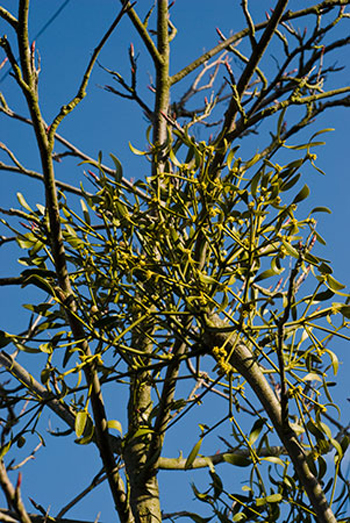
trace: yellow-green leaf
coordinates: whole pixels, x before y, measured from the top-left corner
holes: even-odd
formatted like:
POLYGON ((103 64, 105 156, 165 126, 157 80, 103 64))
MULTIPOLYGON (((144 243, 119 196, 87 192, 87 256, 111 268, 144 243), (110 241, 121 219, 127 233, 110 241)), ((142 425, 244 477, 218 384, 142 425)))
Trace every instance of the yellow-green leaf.
POLYGON ((186 461, 185 465, 185 469, 187 469, 191 468, 192 465, 199 452, 201 446, 203 441, 203 438, 200 438, 198 442, 195 444, 190 453, 186 461))
POLYGON ((83 435, 87 420, 88 413, 84 410, 85 411, 79 411, 76 416, 75 421, 75 432, 78 438, 79 438, 83 435))
POLYGON ((107 424, 108 428, 110 429, 114 429, 121 433, 122 435, 122 427, 120 422, 116 420, 109 420, 107 424))

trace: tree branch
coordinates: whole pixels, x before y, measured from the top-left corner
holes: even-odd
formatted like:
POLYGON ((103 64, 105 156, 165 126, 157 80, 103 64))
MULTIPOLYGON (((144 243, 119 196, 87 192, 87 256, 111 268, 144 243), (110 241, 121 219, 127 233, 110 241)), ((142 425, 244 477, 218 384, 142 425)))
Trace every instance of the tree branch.
MULTIPOLYGON (((210 462, 214 465, 216 465, 227 462, 227 459, 237 456, 247 458, 251 458, 251 452, 247 449, 236 449, 231 452, 223 452, 208 456, 197 457, 188 469, 186 466, 187 458, 172 458, 160 457, 157 464, 157 468, 161 470, 178 470, 185 471, 193 469, 207 468, 210 462)), ((259 457, 279 456, 286 453, 284 447, 279 446, 275 446, 267 449, 262 449, 258 454, 259 457)))
MULTIPOLYGON (((205 53, 178 72, 171 77, 171 83, 172 85, 180 81, 197 68, 217 54, 221 52, 239 40, 248 36, 249 36, 250 28, 245 28, 245 29, 236 33, 226 40, 205 53)), ((280 21, 286 21, 291 20, 312 14, 318 15, 323 9, 335 7, 336 6, 345 6, 350 4, 350 0, 326 0, 316 5, 303 9, 294 12, 290 10, 285 13, 280 21)), ((265 21, 255 25, 255 32, 265 29, 269 21, 265 21)))
MULTIPOLYGON (((83 520, 78 520, 66 518, 56 518, 50 515, 29 514, 30 519, 31 523, 91 523, 95 523, 95 522, 83 520)), ((0 522, 7 523, 22 523, 17 514, 16 513, 4 508, 0 508, 0 522)))
MULTIPOLYGON (((55 129, 51 129, 51 143, 47 135, 47 128, 42 116, 39 103, 36 77, 35 73, 31 68, 31 57, 28 38, 28 20, 29 0, 19 0, 19 25, 17 33, 22 73, 24 80, 28 88, 21 86, 29 109, 40 153, 45 185, 46 201, 46 207, 48 214, 51 250, 58 281, 57 296, 60 302, 65 309, 67 319, 77 346, 80 350, 83 360, 85 359, 84 372, 86 381, 91 390, 90 394, 95 430, 96 441, 107 476, 111 494, 122 523, 133 523, 133 519, 125 492, 124 484, 116 467, 108 429, 108 423, 95 359, 91 358, 92 354, 81 322, 77 314, 77 305, 71 285, 68 269, 62 232, 59 206, 52 158, 53 134, 55 129)), ((127 8, 123 8, 95 51, 81 85, 78 97, 84 92, 94 63, 100 50, 110 34, 121 18, 127 8)), ((56 118, 55 122, 56 128, 60 120, 56 118)))
POLYGON ((263 56, 269 44, 288 4, 288 0, 279 0, 258 44, 254 48, 251 56, 237 84, 237 94, 238 100, 234 95, 232 98, 228 109, 226 113, 222 131, 222 137, 225 137, 232 130, 238 110, 241 99, 245 91, 246 90, 258 64, 263 56))
POLYGON ((57 398, 45 388, 23 367, 16 361, 14 357, 10 355, 3 350, 0 350, 0 365, 4 367, 17 381, 26 387, 26 388, 38 401, 48 405, 52 411, 56 413, 73 431, 75 426, 75 416, 66 403, 61 399, 57 398))
POLYGON ((94 66, 101 50, 119 23, 123 16, 134 4, 129 4, 129 0, 123 4, 123 6, 121 10, 97 46, 94 50, 84 75, 77 94, 70 102, 62 107, 59 114, 54 119, 49 129, 48 138, 49 143, 52 151, 55 133, 58 126, 64 118, 66 116, 81 102, 86 95, 86 89, 94 66))
MULTIPOLYGON (((128 15, 138 33, 143 41, 153 60, 156 67, 162 64, 162 57, 152 39, 145 26, 141 21, 133 8, 128 10, 128 15)), ((123 5, 127 4, 126 0, 120 0, 123 5)))
MULTIPOLYGON (((86 154, 60 134, 56 133, 54 138, 72 152, 72 155, 88 162, 96 163, 95 159, 86 154)), ((30 119, 16 113, 8 107, 0 92, 0 100, 1 104, 0 111, 10 117, 32 126, 34 122, 30 119)), ((150 200, 150 196, 149 196, 137 187, 134 187, 133 183, 124 177, 123 176, 122 182, 127 188, 131 190, 141 198, 144 200, 150 200)), ((103 171, 110 175, 114 176, 115 170, 104 164, 100 164, 103 171)), ((63 182, 56 181, 56 185, 62 188, 63 182)), ((35 171, 28 171, 28 175, 40 179, 36 176, 29 174, 35 171)), ((55 153, 53 153, 53 158, 55 158, 55 153)))
MULTIPOLYGON (((162 161, 164 157, 164 152, 162 149, 167 137, 167 122, 163 115, 167 115, 169 106, 170 92, 169 61, 169 46, 168 23, 169 18, 168 5, 168 0, 158 0, 157 33, 157 40, 158 52, 162 58, 160 63, 156 65, 156 91, 153 127, 153 141, 155 148, 155 153, 157 156, 158 169, 164 169, 164 162, 162 161)), ((154 171, 155 166, 152 167, 154 171)))
MULTIPOLYGON (((15 173, 22 174, 35 179, 39 180, 43 182, 44 178, 43 174, 21 167, 10 165, 0 162, 0 171, 7 171, 15 173)), ((78 188, 66 183, 57 180, 56 183, 57 187, 67 192, 78 195, 82 195, 82 191, 78 188)))
POLYGON ((215 316, 208 321, 204 336, 204 341, 207 353, 211 353, 214 346, 220 347, 224 346, 228 353, 232 352, 230 363, 246 380, 266 411, 292 461, 300 481, 308 496, 319 523, 336 523, 336 519, 327 501, 320 484, 317 479, 312 473, 307 463, 306 455, 294 431, 283 423, 281 407, 280 403, 269 385, 252 352, 246 345, 236 340, 236 336, 227 333, 227 324, 215 316))
POLYGON ((0 17, 4 19, 6 21, 16 30, 17 30, 18 20, 8 11, 5 8, 0 6, 0 17))
POLYGON ((0 485, 4 492, 8 502, 9 506, 13 508, 18 518, 21 523, 32 523, 31 519, 28 514, 24 506, 20 492, 20 488, 22 475, 19 472, 17 484, 16 489, 12 484, 9 479, 7 473, 3 460, 0 460, 0 485))

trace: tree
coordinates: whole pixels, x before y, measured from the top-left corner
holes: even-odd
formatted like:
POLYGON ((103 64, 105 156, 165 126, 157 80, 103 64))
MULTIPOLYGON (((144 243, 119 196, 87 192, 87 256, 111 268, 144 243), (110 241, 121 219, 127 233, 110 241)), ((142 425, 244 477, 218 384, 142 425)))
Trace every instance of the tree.
MULTIPOLYGON (((102 473, 91 485, 106 480, 121 523, 157 522, 182 516, 201 522, 210 520, 179 506, 178 514, 162 514, 158 481, 159 470, 208 469, 211 483, 204 492, 193 485, 194 496, 210 508, 210 516, 222 521, 349 521, 346 511, 350 487, 341 464, 350 439, 346 430, 328 411, 326 405, 337 407, 330 396, 331 373, 337 371, 338 358, 328 346, 336 336, 346 340, 350 310, 343 285, 334 278, 329 262, 313 252, 315 242, 325 243, 316 228, 315 214, 329 210, 318 206, 304 216, 299 204, 310 194, 301 177, 308 164, 317 170, 315 149, 326 129, 308 129, 326 109, 349 106, 350 86, 336 84, 337 67, 329 62, 332 56, 350 43, 350 37, 342 37, 340 28, 347 23, 346 0, 324 0, 296 11, 287 10, 288 0, 276 0, 265 20, 256 24, 245 0, 240 5, 247 27, 228 37, 218 30, 219 44, 179 71, 170 74, 170 49, 176 33, 168 0, 160 0, 147 8, 122 0, 120 10, 94 50, 75 96, 47 124, 39 98, 40 59, 28 33, 29 0, 19 0, 17 15, 0 6, 0 15, 12 31, 19 47, 17 60, 14 41, 3 36, 0 43, 30 112, 29 118, 14 111, 1 94, 1 113, 32 126, 41 160, 41 173, 22 165, 15 152, 1 145, 10 162, 0 164, 1 169, 39 179, 45 187, 45 202, 33 209, 19 192, 20 209, 2 209, 3 223, 11 230, 19 248, 24 252, 21 275, 1 278, 1 285, 35 286, 37 301, 26 305, 30 315, 26 332, 2 332, 0 360, 5 378, 1 386, 2 425, 0 482, 9 506, 1 511, 2 521, 46 521, 45 510, 36 504, 38 514, 29 516, 20 494, 20 479, 14 487, 6 471, 14 468, 15 445, 22 447, 38 429, 42 412, 51 411, 65 424, 67 430, 79 444, 98 447, 102 473), (57 133, 60 125, 85 97, 91 73, 103 47, 124 18, 128 18, 142 41, 154 66, 153 107, 146 103, 144 89, 137 83, 140 67, 133 46, 129 45, 130 81, 116 71, 103 68, 113 81, 106 91, 137 103, 147 119, 147 148, 140 150, 131 145, 132 152, 140 157, 147 175, 132 182, 116 156, 110 152, 113 169, 105 164, 102 153, 93 159, 57 133), (212 424, 200 424, 200 438, 192 433, 193 449, 185 458, 164 455, 164 442, 169 428, 184 421, 208 395, 217 395, 221 411, 212 424), (61 182, 55 176, 55 162, 74 156, 87 168, 90 189, 61 182), (219 463, 247 470, 245 488, 227 483, 220 477, 219 463), (128 393, 126 430, 113 416, 113 401, 105 398, 118 397, 126 386, 128 393), (222 437, 226 451, 210 455, 201 454, 201 445, 215 433, 222 437), (271 51, 275 61, 275 70, 266 64, 271 51), (294 144, 295 134, 309 137, 294 144), (213 92, 201 103, 202 91, 213 92), (229 427, 230 439, 221 435, 229 427)), ((65 510, 52 520, 63 521, 65 510)))

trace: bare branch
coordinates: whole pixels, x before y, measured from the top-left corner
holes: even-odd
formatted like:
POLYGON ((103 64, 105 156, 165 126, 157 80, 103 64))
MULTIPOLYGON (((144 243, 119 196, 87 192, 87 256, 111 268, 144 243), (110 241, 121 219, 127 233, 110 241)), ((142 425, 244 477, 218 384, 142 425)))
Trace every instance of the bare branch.
MULTIPOLYGON (((88 162, 96 163, 96 160, 82 151, 77 147, 61 135, 57 133, 55 135, 55 139, 64 145, 71 153, 71 155, 88 162)), ((0 92, 0 99, 1 103, 0 112, 2 112, 11 118, 18 120, 29 125, 33 126, 32 120, 16 113, 9 108, 0 92)), ((132 182, 123 177, 122 182, 127 188, 132 190, 136 194, 145 201, 150 200, 150 197, 140 189, 134 186, 132 182)), ((114 176, 115 170, 102 163, 101 168, 108 174, 114 176)), ((42 175, 38 173, 32 175, 35 171, 28 170, 28 176, 31 176, 40 180, 42 175), (39 176, 35 175, 39 174, 39 176)), ((66 185, 65 182, 56 181, 57 186, 64 188, 62 184, 66 185)), ((58 153, 53 153, 53 158, 54 160, 58 153)), ((9 168, 9 170, 16 172, 13 168, 9 168)), ((67 190, 69 190, 69 187, 74 187, 68 185, 67 190)), ((80 191, 77 187, 76 190, 80 191)), ((0 170, 1 168, 1 162, 0 164, 0 170)))
MULTIPOLYGON (((217 54, 226 49, 237 41, 245 37, 249 36, 249 27, 236 33, 210 50, 206 52, 193 62, 171 77, 171 83, 172 85, 180 81, 197 68, 217 54)), ((310 14, 314 14, 316 15, 326 9, 330 9, 336 6, 345 6, 350 4, 350 0, 325 0, 317 4, 294 12, 290 10, 285 13, 281 20, 282 21, 286 21, 306 16, 310 14)), ((265 21, 255 25, 255 32, 265 29, 269 21, 265 21)))
MULTIPOLYGON (((0 365, 4 367, 19 383, 23 384, 36 400, 46 405, 63 421, 73 430, 75 429, 75 414, 70 408, 62 399, 55 396, 45 388, 22 366, 17 362, 15 358, 7 353, 3 349, 0 352, 0 365)), ((120 443, 120 439, 110 435, 110 443, 115 453, 119 455, 121 450, 120 443)))
MULTIPOLYGON (((147 19, 146 23, 142 23, 138 16, 133 8, 128 10, 128 15, 134 26, 137 31, 142 39, 146 47, 156 66, 160 66, 162 62, 162 57, 147 30, 147 19)), ((125 0, 120 0, 123 5, 126 5, 128 2, 125 0)))
POLYGON ((249 37, 251 44, 252 50, 254 50, 257 43, 255 37, 255 26, 248 8, 248 0, 241 0, 241 4, 242 8, 249 30, 249 37))
POLYGON ((88 494, 96 487, 102 483, 107 479, 106 475, 101 473, 94 477, 91 483, 76 496, 66 505, 61 509, 57 515, 57 519, 61 522, 64 515, 70 510, 88 494))
MULTIPOLYGON (((32 523, 47 523, 48 521, 53 523, 57 522, 58 523, 97 523, 92 521, 70 519, 66 518, 60 519, 62 518, 56 518, 50 515, 50 516, 47 515, 29 514, 30 519, 32 523)), ((22 523, 18 516, 14 511, 8 510, 4 508, 0 508, 0 522, 7 523, 22 523)))
POLYGON ((18 20, 8 11, 5 8, 1 7, 0 8, 0 17, 7 21, 16 31, 17 29, 18 20))
POLYGON ((53 148, 55 132, 58 126, 65 116, 66 116, 81 102, 86 95, 86 89, 94 66, 101 50, 126 12, 130 10, 134 4, 130 4, 128 0, 123 6, 121 10, 95 49, 93 53, 83 77, 82 81, 77 94, 70 102, 62 107, 59 114, 54 119, 50 127, 49 128, 48 139, 51 149, 53 148))
POLYGON ((20 522, 21 523, 32 523, 31 519, 24 506, 20 492, 21 478, 21 473, 19 473, 18 478, 16 489, 12 484, 9 479, 7 473, 3 460, 0 460, 0 484, 6 496, 9 507, 13 508, 20 522))
MULTIPOLYGON (((44 182, 44 176, 41 174, 31 170, 27 169, 24 167, 18 167, 11 165, 4 164, 3 162, 0 162, 0 171, 6 171, 21 174, 23 174, 27 176, 44 182)), ((70 193, 78 195, 82 195, 82 191, 79 189, 69 184, 60 181, 56 181, 56 185, 61 189, 70 193)))

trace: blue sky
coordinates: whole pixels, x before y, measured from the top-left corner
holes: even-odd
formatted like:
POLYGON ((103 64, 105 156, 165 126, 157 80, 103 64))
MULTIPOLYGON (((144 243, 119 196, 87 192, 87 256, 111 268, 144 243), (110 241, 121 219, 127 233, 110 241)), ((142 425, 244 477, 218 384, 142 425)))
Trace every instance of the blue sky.
MULTIPOLYGON (((41 105, 47 123, 55 116, 62 105, 75 95, 83 73, 92 51, 119 8, 119 2, 108 0, 70 0, 61 13, 40 37, 36 45, 41 57, 40 92, 41 105)), ((349 258, 350 254, 348 225, 350 221, 349 132, 349 112, 342 109, 336 109, 322 115, 314 126, 302 134, 307 138, 322 128, 331 127, 336 131, 325 134, 326 146, 317 149, 318 165, 327 175, 323 176, 310 169, 305 171, 305 182, 310 186, 311 196, 306 205, 308 210, 320 204, 332 209, 332 215, 322 215, 319 220, 319 231, 328 244, 317 252, 326 258, 331 259, 335 277, 349 287, 349 258)), ((121 100, 99 87, 114 81, 97 65, 88 86, 88 95, 76 110, 63 123, 58 132, 90 155, 96 157, 101 149, 107 162, 109 153, 115 154, 122 161, 126 178, 141 178, 146 175, 145 166, 129 152, 128 140, 139 150, 146 146, 145 133, 148 123, 135 103, 121 100)), ((24 481, 23 492, 30 495, 54 514, 61 505, 88 483, 91 468, 98 472, 97 453, 67 441, 47 435, 47 447, 38 451, 36 459, 23 467, 24 481), (73 473, 67 474, 67 462, 73 465, 73 473)), ((177 0, 173 10, 173 20, 179 31, 174 42, 170 69, 174 73, 218 42, 217 27, 226 35, 243 28, 243 19, 238 8, 239 3, 231 0, 177 0)), ((152 93, 147 87, 154 74, 144 46, 125 17, 101 54, 99 61, 103 66, 115 70, 128 77, 128 46, 132 41, 139 56, 140 69, 139 86, 146 101, 152 104, 152 93)), ((13 150, 24 165, 35 170, 40 170, 39 159, 30 127, 0 115, 0 140, 13 150)), ((0 207, 18 206, 16 192, 21 191, 32 205, 43 201, 43 189, 39 183, 20 175, 0 171, 1 181, 0 207)), ((1 288, 2 311, 0 328, 11 331, 26 321, 19 304, 31 301, 33 290, 27 289, 1 288)), ((80 505, 71 513, 72 517, 93 518, 100 511, 102 521, 112 521, 113 507, 109 494, 103 486, 90 496, 86 508, 82 511, 80 505)), ((192 499, 188 482, 204 473, 177 473, 173 484, 166 483, 167 501, 163 506, 166 511, 178 509, 179 495, 185 501, 192 499)), ((30 30, 32 39, 62 4, 62 0, 32 0, 30 30)), ((350 394, 346 370, 350 360, 345 342, 337 342, 336 346, 343 364, 339 374, 339 386, 334 396, 341 402, 344 422, 349 421, 350 409, 346 399, 350 394)), ((23 100, 13 78, 0 74, 2 80, 0 87, 10 107, 18 113, 28 115, 23 100)), ((57 178, 77 186, 81 179, 86 186, 82 173, 83 169, 76 160, 68 160, 57 165, 57 178)), ((22 267, 15 262, 18 252, 14 245, 6 244, 1 249, 1 276, 12 276, 20 273, 22 267)), ((263 19, 266 3, 252 0, 252 12, 258 22, 263 19)), ((171 439, 173 457, 181 450, 188 452, 195 436, 183 447, 177 447, 175 438, 171 439)), ((0 35, 6 33, 11 41, 11 30, 0 20, 0 35)), ((349 84, 349 68, 338 75, 342 82, 349 84)), ((13 11, 17 2, 6 0, 0 4, 13 11)), ((289 7, 294 10, 301 7, 305 2, 292 0, 289 7)), ((349 63, 348 55, 343 51, 338 58, 340 63, 349 63)), ((267 70, 274 65, 269 53, 264 64, 267 70)), ((140 0, 136 7, 141 11, 148 2, 140 0)), ((259 144, 251 141, 248 148, 259 148, 259 144)), ((214 407, 208 403, 209 415, 213 414, 214 407)), ((172 473, 164 473, 160 476, 161 486, 166 475, 172 473)), ((184 87, 178 86, 175 91, 183 92, 184 87)), ((3 227, 0 234, 9 234, 3 227)), ((5 66, 0 73, 7 72, 5 66)))

